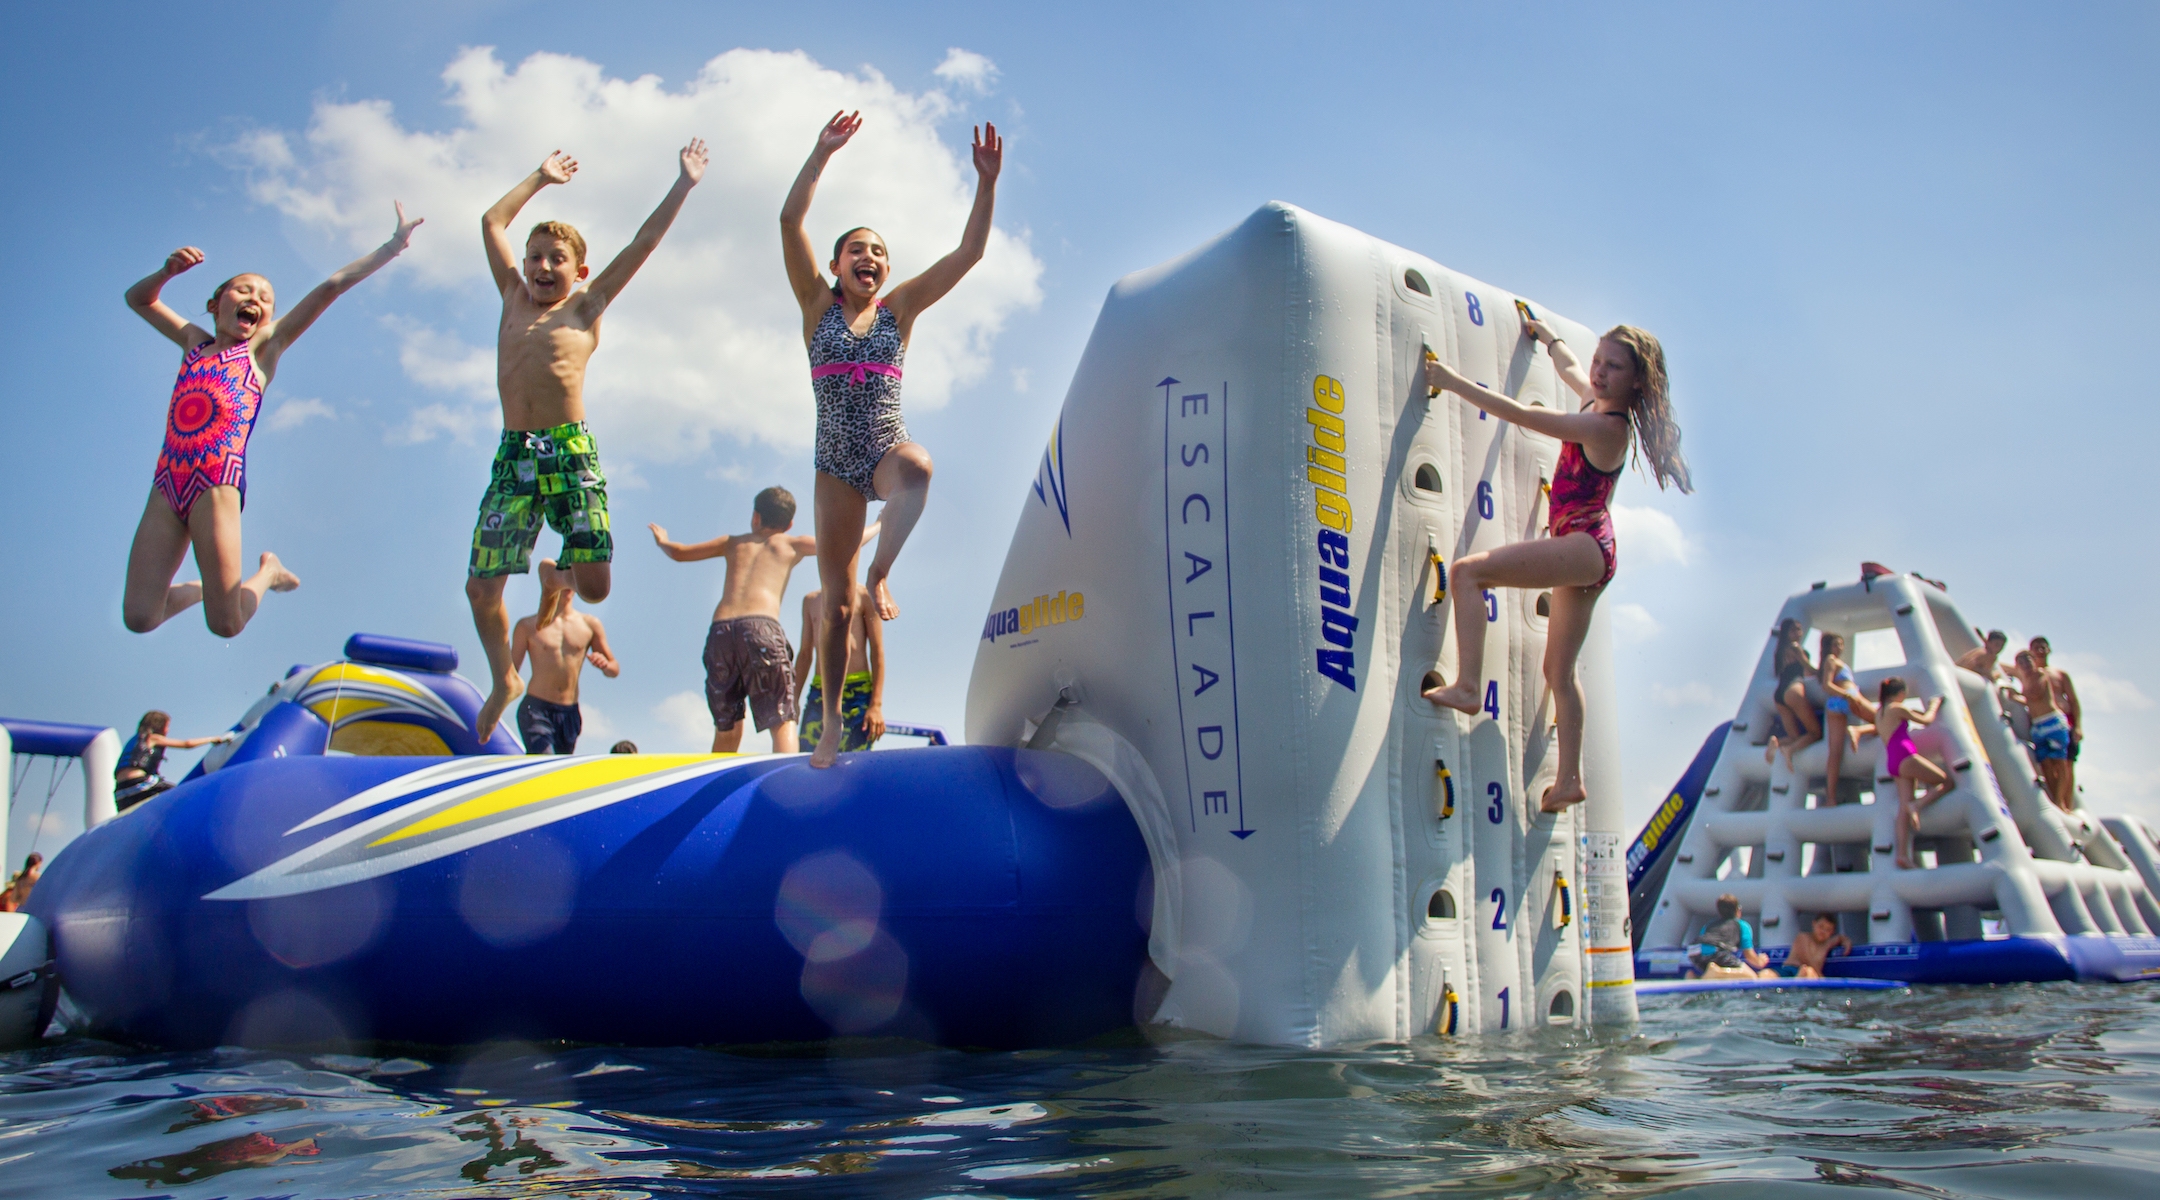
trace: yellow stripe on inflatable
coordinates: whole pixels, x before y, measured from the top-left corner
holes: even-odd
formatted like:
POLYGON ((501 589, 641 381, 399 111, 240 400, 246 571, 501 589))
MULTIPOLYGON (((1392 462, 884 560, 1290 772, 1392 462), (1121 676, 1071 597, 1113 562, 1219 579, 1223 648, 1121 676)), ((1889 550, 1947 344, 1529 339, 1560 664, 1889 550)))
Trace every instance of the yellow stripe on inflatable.
POLYGON ((392 707, 392 701, 372 699, 359 696, 334 696, 308 706, 310 711, 333 726, 350 717, 380 709, 392 707))
POLYGON ((365 683, 386 687, 414 695, 431 695, 412 681, 400 675, 352 663, 335 663, 320 669, 309 680, 308 688, 339 683, 365 683))
POLYGON ((606 786, 712 759, 712 755, 614 755, 596 758, 480 794, 432 814, 369 843, 370 849, 594 788, 606 786))

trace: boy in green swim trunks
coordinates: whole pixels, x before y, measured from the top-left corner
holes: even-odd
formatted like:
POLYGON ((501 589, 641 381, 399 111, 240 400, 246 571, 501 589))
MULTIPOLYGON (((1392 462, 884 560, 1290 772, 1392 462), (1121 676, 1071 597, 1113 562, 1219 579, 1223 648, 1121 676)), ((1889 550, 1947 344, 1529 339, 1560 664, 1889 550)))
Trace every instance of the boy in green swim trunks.
MULTIPOLYGON (((839 707, 842 723, 840 751, 868 750, 886 732, 881 706, 885 669, 881 622, 868 602, 852 606, 852 620, 848 635, 848 657, 839 707)), ((795 662, 795 678, 809 682, 807 696, 798 707, 802 714, 801 738, 813 746, 822 733, 823 697, 822 671, 816 669, 816 659, 823 645, 824 611, 822 591, 814 591, 803 598, 800 649, 795 662)))
POLYGON ((531 552, 543 521, 564 537, 559 563, 569 570, 577 594, 591 604, 605 599, 611 588, 612 541, 606 491, 596 446, 584 423, 583 383, 605 310, 655 249, 708 164, 706 145, 695 138, 679 154, 679 174, 671 189, 625 248, 587 285, 586 245, 577 229, 553 220, 532 228, 521 261, 508 229, 522 207, 546 185, 569 183, 579 165, 557 150, 482 216, 482 231, 487 260, 503 303, 498 335, 498 383, 505 425, 473 537, 466 588, 493 688, 477 717, 476 732, 485 739, 524 689, 511 657, 510 623, 503 597, 507 576, 528 573, 531 552))

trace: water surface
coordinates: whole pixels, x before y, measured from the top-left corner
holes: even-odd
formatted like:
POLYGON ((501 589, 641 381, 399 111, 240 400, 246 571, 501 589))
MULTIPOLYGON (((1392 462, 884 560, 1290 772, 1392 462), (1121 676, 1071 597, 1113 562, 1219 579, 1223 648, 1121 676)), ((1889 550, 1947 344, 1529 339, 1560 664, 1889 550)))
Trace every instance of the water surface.
POLYGON ((1719 993, 1646 998, 1644 1023, 1628 1038, 1554 1031, 1505 1043, 1418 1042, 1339 1052, 1284 1051, 1189 1039, 1016 1053, 969 1053, 889 1045, 745 1051, 494 1045, 448 1054, 360 1057, 232 1051, 151 1055, 87 1039, 0 1057, 0 1196, 130 1197, 651 1196, 801 1194, 904 1196, 1528 1196, 1688 1194, 1766 1200, 1871 1186, 1933 1197, 2160 1196, 2160 986, 2022 985, 1865 993, 1719 993))

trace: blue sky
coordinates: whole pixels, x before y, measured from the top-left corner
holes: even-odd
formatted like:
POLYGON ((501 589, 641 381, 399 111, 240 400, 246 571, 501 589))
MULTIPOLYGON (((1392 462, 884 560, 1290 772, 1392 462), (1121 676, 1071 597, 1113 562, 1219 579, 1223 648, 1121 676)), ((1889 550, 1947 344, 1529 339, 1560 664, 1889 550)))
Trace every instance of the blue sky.
MULTIPOLYGON (((928 256, 956 239, 969 122, 995 119, 1010 139, 997 219, 1011 245, 943 309, 950 360, 942 406, 911 391, 910 426, 940 463, 931 510, 901 566, 889 714, 958 727, 977 629, 1036 458, 1104 292, 1118 276, 1191 249, 1271 198, 1298 203, 1598 325, 1627 320, 1664 338, 1699 493, 1681 498, 1630 475, 1619 502, 1669 517, 1623 545, 1615 607, 1631 821, 1640 818, 1736 697, 1783 596, 1874 559, 1943 579, 1972 620, 2052 637, 2094 709, 2082 777, 2094 808, 2160 817, 2160 753, 2149 736, 2155 683, 2151 370, 2160 18, 2140 6, 1876 5, 1296 5, 879 6, 841 19, 831 8, 716 4, 412 4, 377 0, 175 25, 134 4, 21 8, 2 47, 14 283, 4 301, 18 344, 1 362, 11 462, 0 483, 17 570, 1 601, 0 712, 122 726, 150 706, 171 709, 183 734, 221 729, 291 663, 328 659, 355 628, 451 641, 479 662, 459 582, 492 437, 470 371, 495 319, 469 206, 423 213, 415 254, 341 300, 285 361, 252 449, 247 553, 274 547, 307 582, 227 643, 189 616, 140 638, 118 620, 125 551, 144 499, 176 356, 118 298, 177 244, 202 245, 211 265, 173 286, 184 301, 236 269, 268 274, 288 302, 389 227, 388 207, 310 221, 295 196, 373 197, 412 145, 476 134, 444 72, 485 46, 514 85, 535 53, 582 62, 604 98, 649 75, 662 117, 718 55, 761 49, 783 78, 734 131, 648 129, 651 138, 775 133, 790 174, 825 114, 821 80, 907 108, 886 127, 937 142, 894 219, 938 230, 894 249, 928 256), (320 136, 326 114, 375 123, 343 144, 320 136)), ((592 369, 595 418, 617 479, 617 595, 600 607, 626 669, 586 689, 594 725, 656 748, 685 745, 718 567, 670 564, 642 540, 644 520, 696 538, 745 527, 750 494, 769 481, 809 494, 808 452, 750 350, 679 377, 635 373, 629 328, 697 335, 665 302, 696 282, 729 320, 751 322, 780 279, 764 189, 778 167, 719 160, 678 230, 711 277, 634 284, 592 369)), ((669 181, 665 156, 628 137, 580 146, 597 254, 611 253, 669 181)), ((488 167, 457 186, 502 191, 488 167)))

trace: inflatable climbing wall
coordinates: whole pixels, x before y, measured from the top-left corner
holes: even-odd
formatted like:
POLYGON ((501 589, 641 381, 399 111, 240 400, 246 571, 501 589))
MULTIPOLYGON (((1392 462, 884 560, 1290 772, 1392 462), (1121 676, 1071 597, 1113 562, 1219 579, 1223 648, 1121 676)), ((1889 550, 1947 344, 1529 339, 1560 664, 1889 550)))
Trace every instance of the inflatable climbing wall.
MULTIPOLYGON (((1147 841, 1154 874, 1134 903, 1150 920, 1152 977, 1137 1000, 1141 1018, 1245 1040, 1317 1046, 1634 1018, 1608 638, 1601 614, 1583 653, 1588 803, 1556 818, 1535 811, 1556 767, 1550 700, 1541 678, 1546 599, 1533 591, 1461 596, 1446 590, 1448 563, 1471 551, 1542 535, 1557 442, 1489 419, 1456 397, 1428 398, 1420 363, 1427 350, 1530 404, 1578 406, 1520 323, 1512 294, 1451 272, 1428 259, 1284 204, 1270 204, 1209 245, 1113 287, 1049 438, 982 631, 968 701, 968 741, 1069 751, 1103 770, 1128 801, 1147 841), (1478 604, 1488 619, 1485 710, 1474 718, 1434 708, 1419 695, 1431 669, 1455 677, 1451 605, 1478 604)), ((1586 358, 1596 334, 1535 307, 1586 358)))

